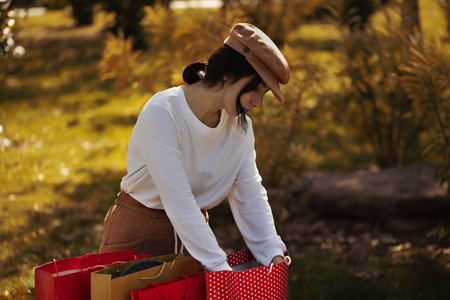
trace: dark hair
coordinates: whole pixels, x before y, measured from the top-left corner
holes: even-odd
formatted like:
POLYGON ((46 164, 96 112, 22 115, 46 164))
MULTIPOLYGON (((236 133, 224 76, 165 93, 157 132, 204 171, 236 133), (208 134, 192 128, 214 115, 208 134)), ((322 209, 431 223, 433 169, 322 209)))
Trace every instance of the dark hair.
POLYGON ((236 103, 236 108, 238 115, 238 121, 241 126, 244 130, 245 132, 247 129, 247 121, 245 118, 245 111, 241 104, 240 99, 241 96, 246 93, 257 90, 262 81, 262 78, 258 75, 254 77, 243 87, 243 88, 238 95, 236 103))
POLYGON ((236 106, 239 119, 239 123, 245 131, 247 127, 247 123, 244 110, 240 103, 240 96, 245 93, 256 90, 261 82, 261 78, 244 56, 226 44, 223 44, 213 52, 209 58, 207 63, 203 61, 197 61, 187 66, 183 72, 183 80, 189 84, 200 82, 207 87, 212 87, 218 84, 224 85, 224 75, 231 79, 231 83, 234 83, 245 77, 255 75, 255 78, 250 81, 242 90, 239 94, 236 100, 236 106))
POLYGON ((183 72, 183 79, 187 84, 191 84, 195 83, 199 81, 203 78, 205 74, 206 64, 204 61, 198 61, 193 63, 192 63, 185 68, 183 72))

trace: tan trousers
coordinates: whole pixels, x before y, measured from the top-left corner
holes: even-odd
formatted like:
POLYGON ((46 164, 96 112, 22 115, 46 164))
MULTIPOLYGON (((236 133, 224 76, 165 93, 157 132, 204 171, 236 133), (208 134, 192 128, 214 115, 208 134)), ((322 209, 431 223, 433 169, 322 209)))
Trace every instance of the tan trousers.
MULTIPOLYGON (((114 204, 109 210, 105 218, 104 227, 104 233, 99 253, 136 249, 136 254, 152 254, 156 256, 174 253, 175 249, 175 244, 174 229, 164 210, 151 209, 143 205, 128 194, 124 192, 120 192, 114 204)), ((181 250, 181 242, 178 237, 177 243, 178 247, 177 252, 181 250)), ((206 211, 202 212, 208 222, 208 215, 206 211)), ((190 255, 185 249, 185 255, 190 255)))

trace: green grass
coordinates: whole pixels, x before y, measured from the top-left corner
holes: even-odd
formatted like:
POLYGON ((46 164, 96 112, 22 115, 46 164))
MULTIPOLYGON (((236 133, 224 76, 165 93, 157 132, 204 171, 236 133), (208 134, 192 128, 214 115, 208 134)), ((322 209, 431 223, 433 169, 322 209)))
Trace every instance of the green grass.
MULTIPOLYGON (((112 82, 100 82, 97 65, 103 49, 102 25, 111 19, 110 15, 100 13, 94 26, 77 29, 71 28, 74 21, 62 11, 52 11, 43 17, 30 17, 20 22, 21 29, 20 36, 27 51, 25 57, 11 61, 9 67, 10 71, 0 93, 0 145, 0 178, 0 299, 33 299, 34 276, 33 268, 54 259, 97 252, 103 230, 102 221, 118 190, 120 181, 126 172, 125 158, 129 136, 140 110, 151 95, 138 89, 119 92, 113 88, 112 82)), ((314 236, 302 237, 287 240, 294 259, 291 270, 291 299, 444 299, 442 295, 449 294, 449 269, 443 256, 399 263, 388 252, 388 245, 377 250, 365 245, 359 250, 361 260, 344 259, 321 248, 322 244, 314 236), (369 274, 367 278, 354 274, 369 274), (369 257, 378 257, 374 263, 369 257)), ((337 79, 340 64, 336 54, 336 46, 339 36, 329 25, 312 24, 303 26, 290 37, 293 47, 299 47, 331 74, 328 84, 330 89, 337 90, 339 86, 337 79)), ((231 251, 244 246, 235 227, 229 228, 228 210, 222 207, 212 212, 212 225, 223 242, 225 248, 231 251)), ((424 29, 434 28, 441 35, 444 24, 441 18, 423 18, 424 29)), ((329 161, 323 157, 317 161, 332 164, 342 159, 342 154, 336 153, 325 147, 324 153, 330 151, 329 161)), ((425 14, 434 16, 435 11, 429 1, 420 1, 425 14)), ((420 258, 420 254, 413 254, 413 258, 420 258)))

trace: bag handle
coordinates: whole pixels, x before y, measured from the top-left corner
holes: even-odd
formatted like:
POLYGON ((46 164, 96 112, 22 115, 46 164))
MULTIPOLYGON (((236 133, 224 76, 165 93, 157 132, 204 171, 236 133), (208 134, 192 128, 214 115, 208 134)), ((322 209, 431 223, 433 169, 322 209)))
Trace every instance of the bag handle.
MULTIPOLYGON (((80 264, 80 272, 81 270, 83 275, 83 279, 88 270, 99 267, 103 268, 107 268, 117 264, 126 263, 126 261, 117 261, 107 265, 97 265, 90 267, 89 267, 85 270, 83 270, 83 265, 84 259, 88 256, 92 254, 88 253, 84 255, 80 264)), ((53 263, 57 277, 61 276, 60 275, 59 273, 56 259, 53 259, 53 263)), ((100 259, 98 259, 99 261, 100 263, 100 259)))
POLYGON ((158 284, 151 283, 147 286, 149 287, 152 286, 156 288, 158 291, 160 295, 163 299, 164 300, 168 300, 167 296, 164 293, 158 284))
POLYGON ((184 297, 184 300, 186 300, 188 296, 190 293, 190 282, 189 277, 188 277, 185 275, 181 275, 177 278, 182 278, 186 280, 187 284, 184 297))
POLYGON ((164 269, 167 264, 167 263, 164 262, 160 269, 159 273, 154 276, 148 276, 140 277, 139 280, 149 280, 157 278, 161 275, 164 269))
MULTIPOLYGON (((80 264, 80 270, 83 270, 84 263, 87 258, 87 257, 93 255, 90 253, 86 253, 82 258, 80 264)), ((97 256, 98 264, 101 264, 100 256, 97 256)))
MULTIPOLYGON (((181 275, 177 278, 179 279, 182 278, 186 280, 187 282, 187 284, 184 297, 183 298, 184 300, 187 299, 188 296, 190 292, 190 284, 189 277, 188 277, 185 275, 181 275)), ((163 300, 168 300, 167 296, 163 293, 163 291, 158 284, 152 283, 150 283, 146 286, 149 287, 155 287, 158 291, 163 300)))
POLYGON ((89 266, 86 270, 82 270, 82 276, 84 280, 86 276, 88 271, 95 268, 101 268, 105 269, 118 264, 127 263, 126 261, 117 261, 107 265, 97 265, 90 267, 89 266))
POLYGON ((285 261, 289 267, 290 263, 291 265, 292 259, 289 257, 291 256, 287 256, 285 257, 285 261))
MULTIPOLYGON (((83 265, 85 260, 87 256, 91 255, 90 253, 86 253, 82 258, 80 264, 80 271, 84 270, 83 269, 83 265)), ((55 268, 55 272, 57 275, 58 278, 60 275, 59 273, 57 264, 56 259, 53 259, 53 264, 55 268)), ((100 263, 100 260, 99 261, 100 263)))
POLYGON ((56 271, 57 276, 60 276, 58 271, 57 262, 56 264, 56 259, 53 259, 53 264, 55 268, 55 273, 56 271))
MULTIPOLYGON (((158 274, 154 276, 149 276, 141 277, 138 279, 143 280, 149 280, 154 279, 160 276, 162 273, 166 265, 168 265, 169 263, 165 262, 164 262, 158 274)), ((170 271, 174 265, 176 261, 176 260, 184 258, 183 257, 183 255, 178 255, 180 256, 175 257, 171 263, 170 264, 169 269, 170 271)))

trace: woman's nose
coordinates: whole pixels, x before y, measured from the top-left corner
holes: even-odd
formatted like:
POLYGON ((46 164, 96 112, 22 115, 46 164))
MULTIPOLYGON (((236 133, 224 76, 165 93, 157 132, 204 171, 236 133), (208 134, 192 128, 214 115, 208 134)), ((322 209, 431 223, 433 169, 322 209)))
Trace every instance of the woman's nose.
POLYGON ((262 96, 257 98, 252 102, 252 103, 254 107, 259 108, 262 106, 262 102, 263 98, 262 96))

